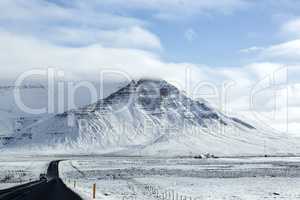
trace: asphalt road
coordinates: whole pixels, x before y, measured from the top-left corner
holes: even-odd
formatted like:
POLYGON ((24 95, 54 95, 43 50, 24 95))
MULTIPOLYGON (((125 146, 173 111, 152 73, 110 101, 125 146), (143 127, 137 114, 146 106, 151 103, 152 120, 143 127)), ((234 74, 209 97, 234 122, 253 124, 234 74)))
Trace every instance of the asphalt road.
POLYGON ((0 190, 0 199, 3 200, 82 200, 82 198, 67 187, 59 177, 59 173, 58 166, 60 161, 52 161, 49 165, 47 171, 47 175, 46 173, 47 180, 42 180, 29 183, 4 190, 0 190))

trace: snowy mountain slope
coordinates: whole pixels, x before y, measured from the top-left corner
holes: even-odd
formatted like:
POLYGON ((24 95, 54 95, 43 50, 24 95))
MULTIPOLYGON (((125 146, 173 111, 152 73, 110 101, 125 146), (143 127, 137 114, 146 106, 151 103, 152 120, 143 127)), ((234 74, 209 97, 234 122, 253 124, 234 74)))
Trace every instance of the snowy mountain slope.
MULTIPOLYGON (((31 109, 36 109, 47 108, 49 104, 50 99, 53 104, 54 109, 54 114, 60 112, 58 111, 61 106, 64 110, 68 110, 68 103, 71 97, 67 96, 70 92, 68 87, 69 83, 64 81, 64 91, 58 90, 57 82, 54 83, 53 87, 54 91, 54 95, 49 98, 48 83, 44 80, 35 81, 37 80, 29 80, 25 81, 23 85, 19 86, 15 86, 15 82, 6 80, 0 80, 0 141, 2 137, 9 137, 18 129, 22 129, 39 120, 53 115, 53 113, 34 114, 30 113, 24 111, 20 106, 22 104, 31 109), (22 101, 18 103, 16 99, 16 90, 19 94, 22 101)), ((80 84, 80 82, 72 82, 76 89, 76 93, 73 97, 76 106, 82 106, 91 103, 91 99, 86 88, 76 86, 76 84, 80 84)), ((118 87, 120 87, 121 82, 111 82, 107 81, 103 87, 106 89, 102 92, 104 96, 108 96, 112 91, 116 91, 118 87)), ((99 84, 95 83, 92 84, 95 86, 95 90, 100 91, 99 84)))
POLYGON ((13 140, 1 149, 8 150, 13 149, 44 150, 62 153, 94 153, 115 152, 119 154, 136 155, 158 155, 162 156, 193 155, 208 153, 219 155, 235 155, 293 153, 300 151, 299 145, 288 138, 261 130, 248 123, 237 118, 233 118, 225 115, 213 108, 205 101, 195 101, 186 96, 175 87, 162 80, 154 80, 145 79, 137 81, 133 81, 108 97, 95 103, 76 110, 72 110, 37 122, 15 134, 13 140))
POLYGON ((46 101, 47 97, 47 92, 46 88, 42 85, 38 84, 33 85, 31 84, 26 85, 18 86, 4 84, 0 86, 0 136, 7 136, 13 133, 17 129, 25 127, 25 126, 35 122, 38 116, 28 113, 23 112, 18 106, 15 100, 14 91, 18 90, 21 98, 24 104, 28 107, 35 108, 39 108, 45 106, 46 101), (39 98, 39 101, 35 100, 39 98))

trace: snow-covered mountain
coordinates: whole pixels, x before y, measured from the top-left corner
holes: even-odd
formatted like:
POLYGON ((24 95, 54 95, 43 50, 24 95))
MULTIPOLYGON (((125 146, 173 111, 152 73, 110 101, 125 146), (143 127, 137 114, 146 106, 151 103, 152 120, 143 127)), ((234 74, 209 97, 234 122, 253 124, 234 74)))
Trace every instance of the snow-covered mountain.
POLYGON ((93 104, 44 119, 16 132, 11 140, 6 144, 2 146, 2 150, 15 150, 19 149, 31 151, 52 151, 58 153, 98 153, 113 152, 117 154, 136 155, 156 155, 165 156, 188 155, 197 155, 207 153, 218 155, 256 155, 300 152, 299 145, 294 141, 287 137, 265 131, 240 119, 228 116, 211 107, 205 100, 196 101, 188 97, 172 85, 162 80, 143 79, 138 81, 133 81, 124 87, 105 98, 93 104))

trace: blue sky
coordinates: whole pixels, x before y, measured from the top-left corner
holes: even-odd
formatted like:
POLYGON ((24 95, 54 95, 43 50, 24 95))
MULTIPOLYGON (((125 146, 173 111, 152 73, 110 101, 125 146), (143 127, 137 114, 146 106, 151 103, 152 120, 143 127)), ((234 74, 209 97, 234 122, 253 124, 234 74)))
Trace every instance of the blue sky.
MULTIPOLYGON (((300 120, 299 116, 300 108, 300 79, 298 75, 300 71, 300 0, 162 0, 84 0, 0 0, 0 79, 14 79, 24 72, 34 69, 45 69, 52 67, 63 70, 69 79, 84 80, 98 80, 99 70, 110 69, 126 74, 132 78, 149 77, 157 77, 185 83, 187 78, 187 67, 191 74, 189 78, 193 84, 203 81, 220 86, 229 81, 234 83, 229 95, 229 104, 230 110, 250 116, 251 110, 249 102, 254 87, 266 80, 265 83, 275 83, 273 75, 280 71, 279 75, 286 76, 279 69, 288 66, 294 67, 289 78, 293 80, 292 84, 287 82, 279 86, 275 85, 260 86, 274 91, 284 97, 284 89, 288 88, 291 105, 290 120, 296 133, 300 132, 300 120)), ((273 97, 268 96, 259 98, 260 116, 273 116, 273 97)), ((267 122, 277 127, 284 127, 286 120, 282 118, 286 104, 276 106, 278 119, 271 119, 267 122)))

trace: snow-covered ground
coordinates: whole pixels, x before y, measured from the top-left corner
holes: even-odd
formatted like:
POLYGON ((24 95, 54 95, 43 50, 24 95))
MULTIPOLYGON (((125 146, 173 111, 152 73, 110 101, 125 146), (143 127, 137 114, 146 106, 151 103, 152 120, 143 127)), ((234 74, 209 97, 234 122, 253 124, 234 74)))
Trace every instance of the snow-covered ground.
POLYGON ((43 156, 37 157, 8 155, 10 156, 0 158, 0 189, 6 188, 39 178, 39 174, 46 171, 49 161, 57 159, 67 159, 60 163, 59 168, 61 177, 67 186, 87 200, 92 199, 93 184, 96 184, 96 199, 111 200, 130 199, 134 200, 161 199, 177 200, 176 197, 191 200, 236 200, 285 199, 287 200, 300 199, 300 158, 295 157, 255 158, 230 158, 208 159, 176 158, 157 158, 123 157, 79 156, 69 156, 51 157, 43 156))
POLYGON ((274 177, 262 177, 222 178, 204 178, 170 177, 157 177, 153 178, 140 178, 136 181, 153 186, 160 194, 174 191, 175 195, 188 197, 194 199, 220 200, 227 199, 241 199, 250 200, 273 199, 300 199, 300 178, 274 177))
POLYGON ((132 158, 105 158, 104 157, 83 157, 65 161, 60 164, 60 175, 69 187, 86 199, 92 199, 92 190, 93 184, 96 184, 96 199, 106 199, 110 200, 119 199, 163 199, 161 194, 165 194, 164 199, 174 200, 171 194, 177 195, 179 199, 185 196, 192 199, 209 199, 213 200, 224 199, 258 199, 300 199, 300 158, 237 158, 203 159, 204 160, 190 159, 132 158))
POLYGON ((18 157, 10 156, 8 157, 0 157, 0 189, 8 188, 17 185, 25 183, 31 181, 38 180, 39 178, 40 173, 45 173, 48 165, 49 161, 45 159, 39 159, 31 157, 24 157, 22 158, 18 157))

